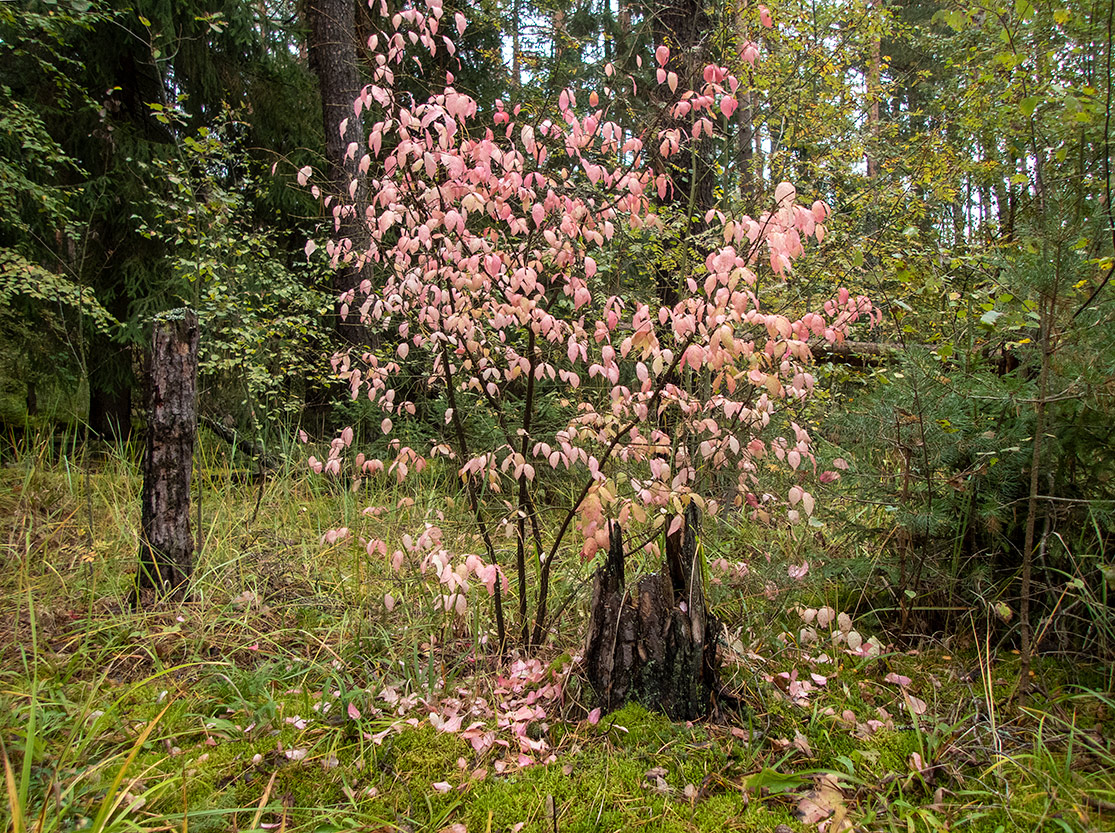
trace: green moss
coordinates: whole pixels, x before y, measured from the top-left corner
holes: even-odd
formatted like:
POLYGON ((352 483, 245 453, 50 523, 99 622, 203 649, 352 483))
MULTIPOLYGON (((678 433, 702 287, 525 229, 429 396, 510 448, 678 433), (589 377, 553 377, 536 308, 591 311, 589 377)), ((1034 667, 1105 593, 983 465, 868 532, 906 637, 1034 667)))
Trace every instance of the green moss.
MULTIPOLYGON (((747 663, 724 669, 755 710, 735 725, 763 733, 764 740, 744 744, 719 726, 686 727, 637 705, 628 705, 589 728, 574 711, 569 724, 552 716, 548 736, 558 762, 503 774, 494 771, 500 748, 478 758, 467 743, 424 724, 375 745, 364 736, 385 729, 392 718, 374 718, 361 689, 389 679, 413 659, 410 644, 434 627, 417 610, 404 624, 365 607, 350 581, 352 552, 337 550, 323 567, 311 542, 357 504, 326 486, 269 480, 261 512, 273 512, 274 537, 248 526, 257 492, 227 492, 221 466, 201 466, 214 533, 198 567, 202 605, 186 606, 180 632, 168 612, 133 613, 90 603, 126 584, 135 552, 124 518, 139 500, 132 462, 122 459, 89 478, 97 529, 115 532, 95 547, 99 559, 86 568, 79 559, 84 531, 66 518, 85 505, 83 478, 37 463, 33 476, 0 470, 0 503, 14 517, 25 503, 42 508, 30 519, 52 537, 41 547, 59 573, 74 564, 64 587, 47 570, 32 588, 42 604, 88 617, 71 627, 65 615, 47 638, 47 615, 41 619, 35 700, 28 691, 33 670, 13 663, 0 698, 0 731, 12 736, 7 747, 17 774, 22 770, 22 734, 34 701, 37 723, 30 806, 53 808, 49 785, 57 765, 62 785, 73 785, 69 807, 59 808, 55 830, 85 826, 142 730, 165 706, 164 689, 175 699, 128 770, 143 779, 148 801, 140 823, 165 830, 180 830, 185 803, 191 833, 247 829, 274 775, 261 821, 275 824, 285 815, 288 833, 394 829, 433 833, 459 821, 475 833, 503 833, 519 821, 530 831, 552 833, 546 799, 554 797, 560 831, 769 832, 782 823, 803 831, 793 817, 797 791, 746 802, 740 784, 765 767, 808 781, 807 771, 830 769, 857 776, 847 802, 858 829, 963 829, 972 831, 1081 829, 1084 810, 1097 830, 1113 827, 1085 804, 1085 793, 1108 800, 1109 773, 1079 745, 1067 756, 1061 714, 1072 714, 1079 730, 1115 726, 1111 704, 1070 687, 1075 681, 1103 685, 1102 667, 1091 677, 1076 666, 1042 656, 1033 666, 1042 684, 1030 703, 1049 712, 1042 744, 989 772, 990 761, 963 769, 969 755, 945 753, 962 771, 940 772, 930 789, 909 774, 908 757, 920 748, 917 731, 891 731, 859 739, 836 717, 849 708, 864 722, 883 706, 901 724, 910 719, 898 687, 884 681, 889 670, 911 677, 914 693, 932 702, 922 722, 926 747, 986 755, 986 733, 972 731, 980 682, 966 679, 978 659, 925 651, 916 656, 890 653, 867 662, 833 650, 835 663, 815 666, 830 679, 810 693, 810 709, 790 704, 747 663), (335 596, 345 607, 284 604, 270 577, 335 596), (322 693, 343 692, 326 717, 338 717, 351 698, 366 717, 333 723, 312 709, 322 693), (268 614, 231 606, 228 598, 250 587, 272 608, 268 614), (811 757, 777 743, 799 731, 809 739, 811 757), (129 681, 180 661, 184 667, 134 688, 129 681), (662 767, 668 795, 647 782, 648 770, 662 767), (689 783, 709 793, 693 806, 683 794, 689 783), (944 807, 931 804, 935 787, 946 786, 944 807), (484 780, 466 780, 476 765, 490 772, 484 780), (196 658, 220 662, 220 666, 185 666, 196 658), (306 750, 305 759, 289 760, 283 750, 306 750), (439 780, 454 786, 446 795, 431 788, 439 780), (297 714, 308 720, 303 728, 284 722, 297 714), (100 722, 86 717, 93 710, 107 712, 100 722), (943 718, 957 727, 932 728, 943 718)), ((750 632, 748 646, 772 662, 764 671, 810 668, 772 634, 797 625, 785 605, 744 604, 738 586, 725 584, 712 590, 750 632)), ((994 659, 995 694, 1004 722, 1018 716, 1007 700, 1018 660, 1007 653, 994 659)), ((567 649, 578 626, 568 616, 553 643, 567 649)), ((364 560, 366 588, 378 586, 377 563, 364 560)), ((575 674, 566 690, 567 703, 584 699, 575 674)), ((557 675, 569 670, 565 653, 548 666, 557 675)), ((438 506, 440 494, 421 495, 420 505, 438 506)), ((840 597, 831 587, 809 605, 840 597)), ((394 502, 396 494, 368 499, 369 503, 394 502)), ((426 684, 422 663, 411 671, 426 684)))
POLYGON ((398 777, 410 782, 417 781, 433 782, 452 779, 447 777, 459 772, 457 761, 462 756, 468 760, 471 756, 471 747, 454 734, 437 731, 427 723, 415 729, 411 729, 390 737, 384 744, 384 750, 379 759, 381 768, 388 769, 398 777))
POLYGON ((702 728, 686 728, 684 724, 674 723, 662 714, 650 711, 638 703, 628 703, 620 709, 604 717, 597 726, 598 733, 606 736, 618 745, 630 750, 642 747, 658 747, 671 742, 685 742, 702 741, 707 738, 702 728))
POLYGON ((529 768, 506 777, 494 776, 472 786, 466 793, 463 814, 469 830, 487 831, 490 817, 492 830, 504 830, 520 821, 526 823, 525 831, 551 831, 552 821, 542 817, 551 796, 557 808, 560 831, 587 831, 636 829, 678 833, 695 830, 772 830, 777 824, 791 822, 790 814, 772 805, 747 808, 743 795, 726 780, 712 779, 713 793, 694 807, 684 796, 685 785, 700 786, 708 775, 723 775, 730 770, 726 753, 702 728, 688 729, 636 705, 628 705, 602 721, 598 735, 583 742, 578 751, 564 753, 557 764, 529 768), (663 768, 670 794, 664 795, 648 783, 647 772, 655 767, 663 768))
POLYGON ((660 812, 665 800, 640 786, 648 766, 631 757, 600 755, 598 749, 548 766, 530 768, 507 777, 490 777, 469 791, 465 814, 469 830, 485 830, 491 813, 493 830, 501 830, 521 821, 527 823, 527 830, 551 830, 553 825, 542 818, 541 812, 551 795, 558 808, 560 830, 592 830, 625 828, 629 826, 631 812, 622 810, 620 798, 637 797, 640 805, 660 812), (567 764, 573 768, 568 776, 562 768, 567 764))
POLYGON ((563 831, 644 830, 678 833, 693 831, 771 831, 780 824, 794 824, 789 804, 770 801, 748 803, 742 793, 725 786, 693 806, 681 793, 688 782, 689 769, 666 757, 659 760, 658 765, 672 764, 666 777, 672 793, 665 796, 645 784, 647 761, 621 756, 603 756, 593 749, 567 761, 575 774, 565 775, 561 764, 529 769, 507 778, 490 778, 472 788, 466 795, 461 819, 470 831, 481 831, 490 830, 505 830, 518 822, 525 822, 524 833, 546 833, 553 829, 553 821, 545 816, 544 809, 552 796, 558 817, 558 829, 563 831))
POLYGON ((846 771, 846 766, 840 761, 842 757, 854 761, 859 748, 859 741, 852 737, 848 730, 837 727, 824 729, 807 735, 816 757, 816 764, 818 768, 846 771))
POLYGON ((884 775, 891 772, 904 773, 909 770, 908 760, 911 754, 921 750, 917 733, 911 730, 890 732, 884 730, 874 734, 864 742, 865 747, 879 752, 877 768, 877 774, 884 775))

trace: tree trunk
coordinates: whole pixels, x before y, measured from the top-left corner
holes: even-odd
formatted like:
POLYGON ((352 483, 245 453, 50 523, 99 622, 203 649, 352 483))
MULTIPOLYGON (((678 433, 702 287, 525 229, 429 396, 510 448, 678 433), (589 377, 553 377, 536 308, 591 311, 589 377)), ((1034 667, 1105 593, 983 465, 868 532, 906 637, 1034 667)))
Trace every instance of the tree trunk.
POLYGON ((191 575, 194 545, 189 516, 192 462, 196 433, 196 390, 199 330, 196 313, 180 308, 161 315, 155 323, 148 376, 146 451, 143 464, 142 525, 137 593, 146 588, 154 589, 156 597, 171 596, 183 599, 191 575))
POLYGON ((88 424, 92 435, 109 442, 126 441, 131 435, 131 388, 127 380, 119 377, 116 372, 120 368, 128 368, 127 348, 113 345, 111 349, 119 352, 101 356, 99 363, 110 366, 107 370, 101 365, 89 372, 89 409, 88 424))
MULTIPOLYGON (((354 103, 362 88, 357 63, 355 0, 308 0, 305 5, 305 16, 309 34, 308 42, 310 67, 318 79, 321 97, 326 156, 329 166, 329 178, 337 205, 344 206, 339 229, 340 237, 351 241, 354 259, 333 272, 333 288, 338 296, 359 286, 359 264, 367 247, 367 232, 363 225, 366 200, 365 177, 359 169, 359 162, 367 149, 361 117, 355 114, 354 103), (346 158, 347 148, 355 142, 357 151, 346 158), (354 181, 356 190, 349 190, 354 181)), ((340 313, 341 302, 335 301, 335 331, 346 343, 361 344, 366 343, 367 333, 354 314, 343 320, 340 313)))
MULTIPOLYGON (((882 61, 881 48, 881 34, 877 33, 872 36, 870 51, 867 84, 868 107, 867 120, 868 134, 867 138, 866 171, 868 180, 874 180, 878 173, 878 160, 876 156, 878 135, 880 126, 881 68, 882 61)), ((880 5, 879 0, 871 0, 871 8, 877 10, 880 5)))
POLYGON ((640 579, 632 591, 625 588, 622 534, 617 522, 610 526, 610 548, 604 565, 596 571, 585 656, 588 679, 605 711, 613 710, 631 699, 677 720, 692 720, 709 714, 718 682, 717 641, 720 624, 707 610, 703 582, 703 567, 697 553, 698 511, 694 503, 689 503, 682 528, 667 537, 663 570, 640 579))
POLYGON ((521 85, 521 58, 520 29, 522 24, 520 0, 512 0, 512 58, 511 85, 517 92, 521 85))
MULTIPOLYGON (((715 193, 716 173, 712 155, 712 139, 692 138, 685 119, 676 119, 667 113, 662 127, 680 129, 680 148, 670 158, 664 157, 657 152, 656 143, 652 143, 651 164, 655 174, 666 173, 674 185, 664 198, 655 198, 660 206, 673 208, 681 213, 685 221, 679 238, 663 240, 664 248, 677 248, 676 261, 671 264, 662 261, 656 271, 658 298, 662 306, 671 307, 678 301, 680 289, 696 264, 689 263, 689 252, 694 238, 707 228, 704 217, 708 210, 716 207, 715 193)), ((709 56, 707 37, 711 27, 710 19, 700 0, 663 0, 655 6, 650 28, 655 44, 669 46, 670 54, 665 69, 676 72, 680 90, 701 89, 703 67, 709 56)), ((651 85, 649 94, 661 104, 672 102, 674 95, 661 85, 651 85)), ((705 259, 701 252, 699 263, 705 259)))
POLYGON ((1035 534, 1038 516, 1044 507, 1039 504, 1043 446, 1046 427, 1046 415, 1050 367, 1054 351, 1053 317, 1055 309, 1054 300, 1056 296, 1055 290, 1051 297, 1039 299, 1039 314, 1041 361, 1037 398, 1034 404, 1036 426, 1033 434, 1029 489, 1024 537, 1020 595, 1020 628, 1021 634, 1019 683, 1018 688, 1019 704, 1025 704, 1030 687, 1030 672, 1033 650, 1031 615, 1031 591, 1033 556, 1036 543, 1035 534))
MULTIPOLYGON (((132 426, 132 387, 133 377, 131 348, 115 341, 106 334, 94 332, 90 340, 88 371, 89 399, 88 422, 89 429, 94 436, 110 442, 125 441, 130 437, 132 426)), ((121 321, 125 320, 126 306, 119 314, 115 308, 112 312, 121 321)))

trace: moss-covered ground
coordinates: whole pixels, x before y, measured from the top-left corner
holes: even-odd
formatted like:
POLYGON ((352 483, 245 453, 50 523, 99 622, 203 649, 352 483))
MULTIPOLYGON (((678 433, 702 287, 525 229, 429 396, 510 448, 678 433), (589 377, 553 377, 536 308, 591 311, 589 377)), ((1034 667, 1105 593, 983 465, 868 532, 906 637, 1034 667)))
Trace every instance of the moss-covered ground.
POLYGON ((747 529, 709 531, 710 597, 724 626, 724 691, 713 718, 694 724, 677 724, 636 704, 598 717, 575 664, 584 625, 589 565, 569 564, 556 589, 558 599, 572 598, 547 644, 533 657, 493 654, 487 593, 477 586, 465 616, 445 615, 438 591, 413 563, 399 570, 363 546, 362 535, 390 541, 435 515, 449 543, 468 533, 437 471, 414 491, 386 490, 370 499, 287 474, 244 485, 221 447, 207 444, 201 451, 200 549, 191 600, 133 610, 129 602, 137 541, 139 483, 127 452, 76 461, 56 450, 25 449, 0 469, 4 574, 0 582, 0 735, 5 772, 0 826, 10 830, 281 831, 789 831, 834 830, 1097 831, 1115 829, 1115 721, 1109 668, 1059 656, 1039 657, 1026 701, 1018 696, 1018 659, 1005 639, 977 621, 950 638, 894 645, 881 618, 852 608, 833 553, 805 582, 787 578, 786 564, 801 557, 791 540, 771 545, 747 529), (361 511, 373 503, 403 508, 389 522, 361 511), (350 538, 322 544, 327 530, 351 526, 350 538))

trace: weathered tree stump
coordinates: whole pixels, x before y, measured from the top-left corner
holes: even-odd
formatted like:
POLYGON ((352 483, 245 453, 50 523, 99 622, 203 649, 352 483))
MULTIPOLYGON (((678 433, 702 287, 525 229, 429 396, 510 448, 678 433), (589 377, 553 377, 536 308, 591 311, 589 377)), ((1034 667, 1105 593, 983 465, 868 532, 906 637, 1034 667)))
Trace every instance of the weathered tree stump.
POLYGON ((147 383, 147 425, 143 471, 141 535, 136 602, 140 599, 139 591, 152 588, 156 597, 184 597, 192 571, 194 543, 190 523, 190 489, 197 420, 195 406, 199 333, 197 315, 189 309, 178 309, 160 315, 155 322, 147 383))
POLYGON ((604 711, 614 710, 631 699, 677 720, 691 720, 709 714, 718 682, 717 642, 720 625, 707 611, 702 574, 696 547, 699 512, 692 501, 686 509, 684 526, 667 538, 663 570, 640 579, 632 591, 625 587, 622 531, 614 521, 610 527, 610 548, 605 562, 595 574, 585 658, 588 679, 604 711))

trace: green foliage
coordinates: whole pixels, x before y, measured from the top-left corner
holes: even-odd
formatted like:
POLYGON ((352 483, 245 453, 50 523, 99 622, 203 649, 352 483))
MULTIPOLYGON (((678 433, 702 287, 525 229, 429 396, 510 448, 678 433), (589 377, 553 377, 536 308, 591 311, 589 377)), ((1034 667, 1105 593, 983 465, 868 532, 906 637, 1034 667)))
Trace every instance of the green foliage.
MULTIPOLYGON (((213 360, 224 378, 237 373, 236 409, 222 403, 213 410, 233 412, 257 433, 290 416, 290 402, 315 382, 297 356, 313 341, 322 303, 310 273, 295 271, 294 258, 302 246, 291 213, 306 214, 306 204, 284 177, 263 177, 278 154, 300 165, 319 142, 320 120, 298 103, 312 96, 309 73, 290 49, 292 24, 240 1, 212 4, 141 2, 120 7, 99 3, 61 4, 6 4, 0 12, 0 62, 5 82, 0 92, 0 303, 4 326, 3 338, 54 364, 65 378, 89 379, 91 419, 115 395, 117 418, 127 419, 128 390, 133 381, 132 345, 145 345, 151 316, 183 297, 210 303, 213 328, 236 329, 213 360), (210 240, 240 238, 237 251, 227 251, 231 281, 218 282, 222 290, 205 295, 185 291, 184 270, 203 275, 205 264, 187 262, 205 235, 210 240), (43 318, 48 325, 40 334, 18 326, 24 318, 43 318), (242 106, 238 120, 225 116, 229 100, 242 106), (214 185, 212 201, 191 192, 214 185), (219 137, 220 152, 206 137, 219 137), (291 348, 276 359, 281 344, 291 348)), ((43 399, 51 381, 31 375, 27 399, 43 399)), ((219 255, 213 242, 207 255, 219 255)))
POLYGON ((1040 8, 1020 4, 977 10, 910 3, 891 8, 883 20, 881 117, 868 146, 880 166, 869 199, 834 222, 834 235, 845 248, 830 266, 862 273, 868 296, 890 306, 886 322, 870 339, 896 345, 894 357, 861 373, 831 365, 831 378, 843 381, 844 407, 827 415, 825 434, 857 461, 847 494, 875 501, 881 510, 871 515, 857 504, 845 521, 866 521, 864 534, 885 537, 891 548, 879 559, 890 590, 877 603, 899 610, 903 626, 952 630, 967 611, 996 620, 1008 636, 1017 632, 1031 477, 1039 409, 1045 421, 1039 471, 1035 545, 1039 606, 1058 645, 1095 644, 1108 616, 1087 623, 1058 620, 1052 611, 1082 590, 1095 595, 1108 543, 1088 517, 1111 519, 1109 372, 1115 360, 1109 323, 1114 312, 1106 282, 1112 245, 1108 207, 1105 72, 1087 56, 1110 55, 1105 11, 1070 3, 1040 8))
MULTIPOLYGON (((225 113, 220 122, 183 136, 177 158, 139 166, 165 183, 165 194, 154 199, 155 210, 150 224, 137 216, 139 233, 166 246, 179 301, 193 307, 198 313, 202 334, 198 352, 202 407, 218 420, 231 415, 237 424, 249 427, 255 438, 269 438, 288 428, 301 408, 305 390, 325 384, 318 364, 327 334, 322 324, 331 304, 321 286, 326 273, 297 263, 294 255, 282 251, 277 230, 259 226, 252 217, 249 200, 259 189, 251 173, 230 174, 244 167, 244 155, 236 136, 243 123, 234 113, 225 113)), ((187 119, 183 110, 156 106, 156 118, 183 128, 187 119)))

